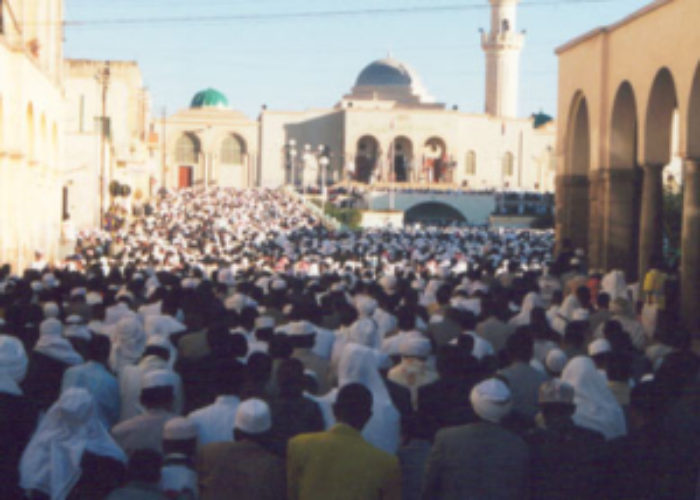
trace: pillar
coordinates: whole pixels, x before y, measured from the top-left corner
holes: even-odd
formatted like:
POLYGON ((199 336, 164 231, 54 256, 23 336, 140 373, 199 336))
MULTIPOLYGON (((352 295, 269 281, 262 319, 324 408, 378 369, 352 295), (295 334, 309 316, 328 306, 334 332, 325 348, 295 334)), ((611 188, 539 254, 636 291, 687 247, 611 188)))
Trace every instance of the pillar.
POLYGON ((680 271, 681 285, 681 305, 683 322, 692 334, 699 335, 700 331, 700 161, 695 159, 686 159, 684 163, 684 190, 681 253, 681 267, 680 271))
POLYGON ((649 266, 652 255, 661 253, 663 240, 663 196, 662 173, 663 165, 643 165, 642 196, 640 222, 639 255, 639 278, 642 283, 649 266))
POLYGON ((586 251, 588 259, 588 265, 590 269, 602 268, 603 263, 604 226, 605 198, 605 185, 606 183, 605 172, 601 169, 589 172, 589 217, 588 240, 588 247, 583 247, 586 251))
POLYGON ((557 247, 557 251, 561 250, 561 245, 564 238, 570 238, 574 247, 588 250, 589 198, 589 180, 587 175, 559 175, 556 179, 555 220, 557 247))
POLYGON ((619 269, 624 270, 628 283, 636 280, 638 269, 637 259, 639 228, 638 209, 639 169, 635 166, 621 168, 605 169, 604 176, 605 205, 603 209, 605 224, 601 267, 606 270, 619 269))

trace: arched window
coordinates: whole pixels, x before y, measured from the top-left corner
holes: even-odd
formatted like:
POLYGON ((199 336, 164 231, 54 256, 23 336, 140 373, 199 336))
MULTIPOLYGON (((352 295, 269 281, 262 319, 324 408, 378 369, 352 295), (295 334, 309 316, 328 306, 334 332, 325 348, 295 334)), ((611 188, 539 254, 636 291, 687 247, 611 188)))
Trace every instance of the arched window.
POLYGON ((508 152, 503 156, 502 164, 503 176, 505 177, 509 177, 513 176, 514 172, 514 158, 512 153, 508 152))
POLYGON ((199 142, 195 136, 189 133, 185 133, 177 140, 176 147, 176 162, 182 164, 196 164, 198 161, 200 150, 199 142))
POLYGON ((245 153, 245 149, 243 141, 235 135, 228 135, 223 141, 221 147, 221 163, 228 164, 234 164, 238 165, 243 164, 243 156, 245 153))
POLYGON ((476 155, 475 151, 471 150, 467 153, 466 158, 465 167, 466 175, 471 176, 476 175, 476 155))

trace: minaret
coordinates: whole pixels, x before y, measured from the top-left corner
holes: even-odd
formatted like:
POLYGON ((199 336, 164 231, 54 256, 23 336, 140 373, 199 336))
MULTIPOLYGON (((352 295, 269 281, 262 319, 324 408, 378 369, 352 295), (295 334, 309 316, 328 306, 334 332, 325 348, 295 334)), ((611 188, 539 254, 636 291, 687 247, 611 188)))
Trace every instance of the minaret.
POLYGON ((482 32, 482 47, 486 56, 486 92, 485 112, 490 115, 501 117, 516 117, 518 105, 519 69, 519 56, 523 45, 524 35, 516 32, 516 8, 519 0, 489 0, 491 4, 491 26, 489 34, 482 32))

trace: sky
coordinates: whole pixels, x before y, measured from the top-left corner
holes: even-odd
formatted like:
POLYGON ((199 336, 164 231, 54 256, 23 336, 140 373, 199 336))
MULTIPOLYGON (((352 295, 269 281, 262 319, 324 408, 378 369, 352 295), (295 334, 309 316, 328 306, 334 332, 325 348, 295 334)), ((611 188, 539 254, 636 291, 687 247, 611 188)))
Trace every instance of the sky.
MULTIPOLYGON (((485 67, 478 29, 489 29, 489 0, 65 0, 65 57, 137 61, 152 96, 154 114, 159 115, 164 108, 168 115, 188 106, 194 93, 209 86, 224 92, 231 106, 255 119, 263 104, 278 111, 333 107, 350 90, 361 70, 368 64, 389 54, 415 69, 429 92, 439 101, 467 112, 483 112, 485 67)), ((554 50, 563 43, 601 25, 613 23, 650 2, 646 0, 520 0, 516 29, 526 31, 525 45, 521 55, 519 115, 524 117, 538 110, 556 116, 557 62, 554 50)))

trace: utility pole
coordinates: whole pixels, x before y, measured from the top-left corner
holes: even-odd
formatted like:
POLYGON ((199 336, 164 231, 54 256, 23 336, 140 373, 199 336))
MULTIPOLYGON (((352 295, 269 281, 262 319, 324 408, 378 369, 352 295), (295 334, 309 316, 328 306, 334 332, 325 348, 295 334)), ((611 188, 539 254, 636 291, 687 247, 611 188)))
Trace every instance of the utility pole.
POLYGON ((103 229, 105 222, 105 176, 106 162, 107 114, 106 110, 107 106, 107 95, 110 77, 110 61, 106 61, 102 70, 97 73, 96 78, 101 87, 101 94, 102 104, 100 125, 101 123, 100 138, 100 162, 99 185, 100 221, 100 228, 103 229))

